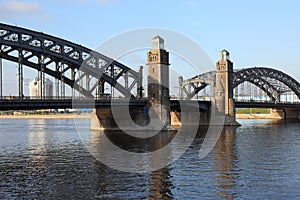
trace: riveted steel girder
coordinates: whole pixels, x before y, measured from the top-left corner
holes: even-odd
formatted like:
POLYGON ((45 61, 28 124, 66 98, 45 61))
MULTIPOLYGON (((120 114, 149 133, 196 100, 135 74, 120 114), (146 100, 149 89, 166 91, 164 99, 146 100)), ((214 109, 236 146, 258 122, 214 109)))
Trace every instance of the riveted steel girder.
POLYGON ((105 82, 109 84, 125 96, 130 98, 131 94, 131 89, 138 83, 142 81, 139 73, 129 68, 123 64, 100 53, 66 40, 36 31, 0 23, 0 57, 15 62, 20 61, 19 56, 22 56, 22 64, 43 72, 63 82, 88 97, 93 97, 93 93, 100 81, 105 82), (121 77, 131 80, 120 81, 121 77), (86 83, 91 85, 82 84, 84 78, 86 83), (123 82, 130 83, 125 86, 123 82), (97 81, 89 81, 94 78, 97 81))
MULTIPOLYGON (((247 81, 253 84, 262 90, 270 97, 272 101, 280 101, 280 95, 285 92, 281 87, 276 84, 279 83, 284 85, 296 94, 300 100, 300 83, 290 76, 278 70, 270 68, 264 67, 254 67, 252 68, 238 69, 234 70, 233 75, 233 89, 242 83, 247 81)), ((190 79, 188 79, 182 82, 182 89, 188 98, 191 98, 207 85, 211 85, 215 84, 216 77, 215 79, 216 71, 212 71, 202 74, 198 75, 190 79), (198 83, 202 87, 195 87, 198 83), (192 91, 186 88, 192 88, 192 91)))

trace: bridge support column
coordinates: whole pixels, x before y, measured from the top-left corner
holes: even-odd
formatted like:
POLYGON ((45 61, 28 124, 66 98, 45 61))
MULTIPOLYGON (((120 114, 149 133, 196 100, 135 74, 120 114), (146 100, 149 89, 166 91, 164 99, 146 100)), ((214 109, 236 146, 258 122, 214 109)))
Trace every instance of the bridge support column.
POLYGON ((206 110, 200 110, 198 111, 193 108, 191 108, 189 112, 181 112, 176 110, 172 110, 170 114, 171 116, 171 125, 175 127, 181 126, 182 124, 182 123, 186 126, 205 126, 209 125, 210 121, 210 110, 204 111, 206 110), (194 120, 197 119, 197 121, 194 120))
POLYGON ((300 109, 288 108, 284 108, 286 109, 271 109, 270 114, 270 115, 272 118, 285 119, 300 119, 300 109))
POLYGON ((148 95, 150 106, 153 107, 156 115, 164 124, 166 129, 170 124, 171 126, 170 108, 169 85, 169 53, 164 48, 164 41, 161 37, 157 36, 152 39, 152 49, 147 53, 148 77, 148 95))
POLYGON ((216 104, 216 108, 217 112, 224 113, 225 115, 225 121, 224 125, 232 126, 236 126, 240 125, 240 124, 236 122, 235 113, 235 106, 233 96, 233 64, 230 60, 229 52, 225 50, 220 51, 220 58, 218 62, 216 64, 216 83, 215 88, 216 104))
MULTIPOLYGON (((110 131, 117 130, 140 130, 142 126, 146 126, 149 122, 149 118, 148 113, 145 112, 145 107, 141 106, 133 106, 129 108, 130 115, 129 119, 127 115, 121 116, 123 115, 114 116, 112 112, 112 108, 110 107, 104 107, 93 109, 91 119, 91 129, 94 130, 106 130, 110 131), (120 127, 118 125, 115 120, 117 117, 120 127)), ((116 109, 118 109, 118 113, 125 113, 129 110, 127 106, 120 106, 116 109)))

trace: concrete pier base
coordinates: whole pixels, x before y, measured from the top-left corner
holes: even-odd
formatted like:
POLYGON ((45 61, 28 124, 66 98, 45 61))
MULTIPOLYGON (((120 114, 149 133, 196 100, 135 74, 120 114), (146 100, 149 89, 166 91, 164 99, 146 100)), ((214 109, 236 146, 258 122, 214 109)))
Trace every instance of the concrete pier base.
POLYGON ((300 119, 300 109, 288 108, 284 108, 286 109, 271 109, 270 114, 273 118, 282 119, 300 119))
POLYGON ((143 130, 143 127, 147 125, 149 122, 149 117, 147 113, 144 113, 144 108, 142 107, 135 107, 131 109, 130 110, 130 116, 126 115, 122 115, 127 112, 128 112, 128 107, 122 107, 118 108, 118 113, 115 113, 116 116, 113 115, 112 108, 108 107, 93 109, 92 113, 91 122, 91 129, 94 130, 112 130, 110 131, 117 130, 143 130), (117 119, 117 123, 116 121, 115 119, 117 119))
POLYGON ((225 120, 224 125, 227 126, 241 126, 241 124, 236 121, 236 117, 234 116, 230 116, 226 115, 225 118, 225 120))

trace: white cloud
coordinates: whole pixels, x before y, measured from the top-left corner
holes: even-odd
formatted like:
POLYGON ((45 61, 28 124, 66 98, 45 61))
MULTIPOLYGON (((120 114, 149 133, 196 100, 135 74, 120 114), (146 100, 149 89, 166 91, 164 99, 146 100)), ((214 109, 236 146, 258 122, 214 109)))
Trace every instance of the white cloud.
POLYGON ((41 5, 37 2, 30 2, 18 0, 14 0, 10 1, 9 0, 7 1, 1 1, 0 4, 0 19, 22 18, 41 18, 39 17, 47 18, 48 16, 44 13, 41 5))

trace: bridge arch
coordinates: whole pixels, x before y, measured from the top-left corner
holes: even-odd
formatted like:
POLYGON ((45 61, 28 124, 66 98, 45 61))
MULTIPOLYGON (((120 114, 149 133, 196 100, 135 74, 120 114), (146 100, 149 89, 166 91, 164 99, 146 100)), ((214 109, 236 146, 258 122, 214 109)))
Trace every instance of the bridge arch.
MULTIPOLYGON (((234 70, 232 76, 233 84, 233 88, 235 88, 242 83, 247 81, 258 87, 268 95, 272 101, 280 101, 280 95, 284 92, 270 81, 270 79, 274 79, 284 84, 295 93, 300 100, 300 83, 290 76, 278 70, 270 68, 264 67, 253 67, 251 68, 247 68, 239 70, 234 70)), ((212 71, 194 77, 181 82, 182 93, 184 92, 188 98, 192 98, 200 91, 208 85, 215 84, 215 78, 216 72, 212 71), (191 87, 191 90, 186 89, 191 87)))
POLYGON ((141 73, 135 71, 131 69, 119 62, 99 53, 75 43, 36 31, 0 23, 0 57, 7 60, 23 64, 29 67, 45 73, 65 83, 87 97, 94 97, 95 90, 102 84, 107 83, 116 89, 122 94, 127 97, 132 96, 131 91, 136 85, 138 89, 142 84, 142 80, 141 73), (80 84, 84 80, 85 84, 80 84))
POLYGON ((295 93, 300 100, 300 83, 293 78, 287 74, 278 70, 270 68, 264 67, 255 67, 251 68, 247 68, 233 72, 233 88, 237 87, 240 84, 246 81, 253 83, 265 92, 272 100, 276 101, 280 101, 280 94, 283 92, 269 81, 268 79, 274 79, 284 84, 285 85, 295 93))

